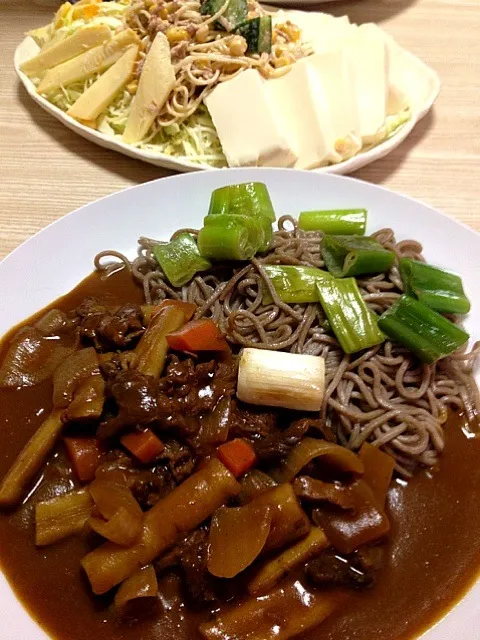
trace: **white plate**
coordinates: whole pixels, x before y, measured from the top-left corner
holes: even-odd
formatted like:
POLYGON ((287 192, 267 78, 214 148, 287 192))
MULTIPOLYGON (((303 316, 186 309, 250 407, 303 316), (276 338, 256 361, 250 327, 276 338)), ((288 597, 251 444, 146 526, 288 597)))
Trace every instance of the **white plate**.
MULTIPOLYGON (((117 249, 134 258, 137 238, 142 235, 166 240, 178 227, 199 227, 207 210, 211 191, 223 185, 254 180, 265 182, 269 189, 277 215, 288 213, 297 214, 302 210, 325 208, 366 207, 368 211, 368 233, 387 225, 395 230, 397 239, 415 238, 424 243, 426 258, 449 269, 460 271, 472 303, 472 311, 465 325, 479 338, 480 316, 479 260, 480 250, 480 235, 427 206, 377 186, 347 178, 281 169, 233 169, 227 172, 206 172, 168 178, 133 187, 88 205, 55 222, 18 248, 0 264, 1 299, 3 311, 0 315, 0 336, 12 326, 70 290, 93 269, 93 255, 104 249, 117 249)), ((435 627, 425 634, 424 640, 472 640, 476 630, 480 629, 480 581, 455 609, 435 627)), ((42 640, 47 637, 28 616, 14 596, 4 577, 0 573, 0 638, 4 640, 42 640)))
MULTIPOLYGON (((128 156, 162 167, 182 172, 211 168, 163 154, 139 149, 131 145, 126 144, 119 139, 110 137, 81 124, 37 93, 35 86, 27 76, 20 71, 21 64, 38 53, 39 47, 30 36, 27 36, 16 49, 14 57, 14 64, 16 72, 27 91, 34 101, 70 129, 87 139, 103 147, 114 150, 128 156)), ((433 105, 440 90, 440 81, 436 72, 411 53, 402 49, 405 67, 408 71, 411 86, 416 88, 415 102, 412 106, 412 118, 395 133, 391 138, 371 149, 361 153, 346 161, 316 170, 321 173, 348 174, 385 156, 398 146, 410 133, 418 121, 426 115, 433 105)))

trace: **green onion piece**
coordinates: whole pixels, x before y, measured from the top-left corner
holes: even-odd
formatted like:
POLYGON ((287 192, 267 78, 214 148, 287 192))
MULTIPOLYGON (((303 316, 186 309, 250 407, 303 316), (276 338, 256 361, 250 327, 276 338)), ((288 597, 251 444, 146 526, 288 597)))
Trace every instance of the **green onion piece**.
POLYGON ((219 216, 207 216, 204 220, 204 226, 206 227, 229 228, 240 225, 247 229, 249 236, 249 246, 253 247, 254 255, 265 243, 265 232, 261 219, 254 217, 227 214, 219 216))
POLYGON ((363 235, 365 234, 367 212, 366 209, 345 209, 343 210, 333 210, 307 211, 300 213, 298 224, 299 228, 306 231, 321 231, 326 234, 363 235))
POLYGON ((387 336, 405 346, 425 363, 432 363, 456 350, 468 340, 469 336, 463 329, 438 313, 406 294, 400 297, 378 320, 378 325, 387 336))
POLYGON ((217 189, 212 192, 208 215, 213 215, 224 214, 254 216, 266 217, 271 222, 275 222, 275 215, 269 193, 265 184, 256 182, 252 182, 228 186, 217 189))
MULTIPOLYGON (((248 260, 254 257, 257 248, 251 244, 249 229, 239 220, 232 219, 223 225, 210 224, 202 228, 199 233, 197 241, 199 251, 203 257, 215 260, 248 260)), ((231 218, 237 218, 236 215, 231 218)))
MULTIPOLYGON (((319 301, 316 284, 332 278, 331 274, 318 268, 303 266, 281 265, 264 265, 264 269, 271 280, 276 292, 282 301, 288 303, 310 303, 319 301)), ((268 290, 266 290, 263 295, 262 304, 271 304, 272 298, 268 290)))
POLYGON ((340 345, 345 353, 353 353, 381 343, 386 339, 379 329, 376 316, 367 306, 362 297, 355 278, 326 280, 317 286, 320 301, 332 329, 340 345))
POLYGON ((158 244, 154 246, 153 251, 154 256, 170 282, 174 286, 181 286, 190 281, 197 272, 209 269, 212 265, 205 257, 201 255, 194 238, 190 233, 182 233, 175 237, 174 240, 164 244, 158 244))
POLYGON ((394 263, 395 257, 394 252, 384 249, 382 245, 373 238, 364 236, 332 235, 326 235, 322 240, 321 245, 323 257, 327 268, 335 277, 346 277, 374 273, 380 273, 388 271, 394 263))
POLYGON ((405 288, 405 292, 429 307, 439 312, 464 314, 470 311, 470 303, 464 292, 461 277, 424 263, 407 258, 402 258, 399 263, 400 272, 405 288))
POLYGON ((263 252, 268 250, 270 246, 272 237, 272 224, 267 218, 227 214, 219 216, 207 216, 204 220, 204 226, 228 226, 232 221, 236 221, 242 224, 248 229, 250 236, 250 243, 255 247, 255 251, 263 252))

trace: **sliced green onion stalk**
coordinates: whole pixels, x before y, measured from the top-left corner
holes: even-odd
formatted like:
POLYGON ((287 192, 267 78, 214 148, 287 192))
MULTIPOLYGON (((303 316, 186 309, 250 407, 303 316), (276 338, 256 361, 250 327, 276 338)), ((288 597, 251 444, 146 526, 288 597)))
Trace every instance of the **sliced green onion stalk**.
POLYGON ((269 193, 265 184, 256 182, 251 182, 241 184, 231 185, 217 189, 212 192, 208 215, 228 214, 266 217, 271 222, 275 222, 275 215, 269 193))
POLYGON ((255 247, 255 253, 258 251, 262 252, 268 250, 272 236, 272 226, 270 221, 265 218, 250 216, 228 214, 208 216, 204 219, 204 226, 228 227, 233 223, 239 223, 246 227, 249 233, 250 240, 250 244, 255 247))
POLYGON ((438 313, 408 295, 404 294, 379 318, 378 323, 381 330, 391 339, 405 346, 424 362, 431 363, 452 353, 464 344, 469 338, 469 334, 460 327, 438 313))
POLYGON ((254 255, 265 242, 265 233, 260 219, 253 217, 232 215, 227 214, 220 216, 207 216, 204 220, 204 227, 212 227, 228 229, 239 226, 243 226, 247 230, 249 239, 249 247, 251 247, 254 255))
POLYGON ((439 312, 464 314, 470 311, 470 303, 464 292, 462 281, 460 277, 424 263, 407 258, 402 258, 399 263, 400 272, 405 288, 405 292, 429 307, 439 312))
MULTIPOLYGON (((304 266, 282 265, 264 265, 264 269, 271 280, 276 292, 282 301, 288 303, 310 303, 319 301, 316 284, 333 278, 331 274, 318 268, 304 266)), ((268 290, 264 292, 262 300, 263 304, 271 304, 272 298, 268 290)))
POLYGON ((320 301, 331 328, 344 352, 350 354, 373 346, 383 342, 385 338, 379 328, 376 315, 368 308, 362 297, 355 278, 333 279, 324 281, 316 284, 320 301))
POLYGON ((394 252, 386 250, 381 244, 371 237, 342 235, 325 235, 321 243, 322 253, 327 269, 336 277, 347 277, 365 274, 380 273, 388 271, 394 263, 395 257, 394 252))
POLYGON ((190 281, 197 272, 209 269, 212 265, 206 257, 201 255, 194 238, 190 233, 182 233, 177 236, 170 242, 163 244, 158 244, 154 246, 153 251, 154 256, 170 282, 174 286, 181 286, 190 281))
MULTIPOLYGON (((203 257, 214 260, 248 260, 254 257, 257 249, 251 242, 249 229, 239 220, 233 219, 223 224, 211 224, 203 227, 200 231, 197 239, 198 249, 203 257)), ((238 218, 238 216, 232 216, 232 218, 238 218)))
POLYGON ((306 231, 321 231, 327 234, 360 235, 364 235, 366 226, 367 213, 366 209, 346 209, 342 210, 331 210, 307 211, 300 213, 298 224, 299 228, 306 231))

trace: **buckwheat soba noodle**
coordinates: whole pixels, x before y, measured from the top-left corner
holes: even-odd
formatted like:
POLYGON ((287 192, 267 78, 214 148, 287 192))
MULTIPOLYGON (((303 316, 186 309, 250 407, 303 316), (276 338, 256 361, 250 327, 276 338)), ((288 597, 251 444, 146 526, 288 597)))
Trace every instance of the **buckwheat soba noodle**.
MULTIPOLYGON (((418 465, 432 467, 444 447, 443 425, 447 419, 449 408, 464 414, 469 421, 477 420, 480 408, 479 395, 472 373, 475 358, 480 354, 480 342, 475 343, 471 351, 462 350, 431 365, 421 363, 406 349, 388 340, 360 354, 349 355, 344 353, 330 329, 319 303, 289 305, 279 298, 264 268, 268 264, 324 267, 320 245, 321 233, 302 231, 290 215, 279 219, 271 250, 256 257, 244 266, 233 263, 218 264, 181 288, 172 288, 151 252, 157 241, 142 237, 139 241, 139 255, 131 264, 125 256, 113 251, 100 252, 95 259, 96 268, 107 273, 126 267, 143 287, 146 304, 156 303, 168 297, 195 303, 197 307, 195 318, 212 317, 233 345, 323 356, 326 364, 326 389, 321 415, 324 424, 333 430, 339 443, 357 451, 366 440, 381 447, 396 459, 396 472, 408 478, 418 465), (265 305, 261 302, 266 289, 274 302, 265 305), (122 262, 110 262, 107 258, 114 258, 122 262)), ((388 273, 369 277, 356 278, 364 299, 374 312, 382 313, 402 294, 403 286, 396 263, 388 273)), ((397 259, 407 257, 423 261, 421 244, 414 240, 396 241, 392 229, 382 229, 372 236, 385 247, 395 252, 397 259)), ((197 230, 188 229, 194 236, 197 230)))

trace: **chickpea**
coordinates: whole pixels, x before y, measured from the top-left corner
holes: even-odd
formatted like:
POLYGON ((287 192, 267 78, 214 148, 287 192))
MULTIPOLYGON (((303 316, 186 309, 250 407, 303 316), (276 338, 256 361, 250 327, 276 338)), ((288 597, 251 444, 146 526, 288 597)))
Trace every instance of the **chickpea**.
POLYGON ((207 40, 209 33, 209 26, 204 24, 201 24, 196 31, 195 36, 195 40, 199 43, 205 43, 207 40))
POLYGON ((242 56, 246 53, 248 45, 245 39, 241 36, 233 36, 229 44, 229 54, 235 57, 242 56))

